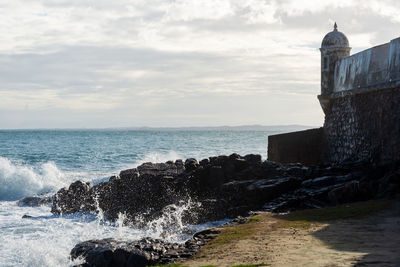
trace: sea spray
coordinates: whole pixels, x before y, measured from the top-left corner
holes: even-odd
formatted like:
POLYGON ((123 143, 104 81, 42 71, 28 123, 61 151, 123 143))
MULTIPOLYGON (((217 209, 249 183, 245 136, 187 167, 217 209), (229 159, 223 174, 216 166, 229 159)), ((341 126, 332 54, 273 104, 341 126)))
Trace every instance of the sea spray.
POLYGON ((193 202, 189 197, 187 201, 182 201, 178 204, 174 204, 168 205, 162 209, 161 215, 157 218, 146 223, 145 227, 143 227, 146 236, 154 238, 159 238, 169 242, 182 242, 188 239, 194 232, 190 230, 191 225, 187 225, 183 223, 184 216, 186 215, 196 216, 195 213, 190 212, 201 205, 199 202, 193 202))
POLYGON ((254 153, 266 155, 268 132, 258 131, 165 131, 161 130, 135 131, 124 129, 120 130, 34 130, 0 131, 0 199, 5 201, 0 201, 0 266, 66 266, 71 265, 68 257, 71 250, 77 243, 91 239, 118 238, 140 239, 151 233, 155 237, 163 238, 162 229, 170 230, 169 236, 173 236, 172 228, 178 229, 175 240, 183 240, 190 237, 190 233, 223 223, 219 222, 200 225, 185 225, 184 220, 181 227, 160 227, 160 222, 167 219, 158 217, 153 221, 144 223, 145 229, 130 226, 129 222, 121 224, 123 212, 118 222, 105 221, 101 209, 96 214, 80 213, 59 216, 51 214, 49 206, 29 207, 18 207, 13 200, 47 191, 55 192, 77 180, 87 181, 93 184, 105 181, 112 175, 118 175, 121 170, 135 167, 144 162, 164 162, 169 160, 184 159, 193 157, 199 159, 217 155, 236 153, 243 154, 254 153), (26 214, 34 217, 29 219, 21 219, 26 214))
POLYGON ((61 172, 53 162, 46 162, 36 167, 18 162, 12 162, 8 159, 0 156, 0 200, 16 200, 26 196, 50 192, 58 188, 68 185, 70 181, 63 172, 61 172))

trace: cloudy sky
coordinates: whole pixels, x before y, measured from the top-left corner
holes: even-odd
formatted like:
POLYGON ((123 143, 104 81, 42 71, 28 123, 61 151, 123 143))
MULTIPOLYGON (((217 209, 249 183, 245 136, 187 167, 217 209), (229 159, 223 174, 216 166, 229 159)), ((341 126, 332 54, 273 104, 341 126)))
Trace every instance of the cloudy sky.
POLYGON ((322 39, 336 20, 340 30, 348 36, 353 53, 391 40, 399 36, 400 20, 400 2, 384 0, 286 0, 280 1, 262 0, 33 0, 0 0, 0 128, 51 128, 157 126, 203 126, 255 124, 272 125, 293 124, 322 125, 323 115, 316 97, 320 89, 320 55, 318 50, 322 39))

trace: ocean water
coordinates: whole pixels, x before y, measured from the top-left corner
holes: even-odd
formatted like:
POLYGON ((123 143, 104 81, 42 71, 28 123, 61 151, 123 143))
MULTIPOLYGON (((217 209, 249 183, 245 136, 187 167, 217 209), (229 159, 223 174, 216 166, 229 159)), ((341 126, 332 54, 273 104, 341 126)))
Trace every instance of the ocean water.
POLYGON ((118 174, 120 170, 135 167, 144 162, 164 162, 168 160, 184 159, 192 157, 200 159, 218 155, 236 153, 243 155, 251 153, 261 154, 265 160, 267 151, 267 135, 277 132, 262 131, 196 130, 76 130, 0 130, 0 266, 68 266, 78 263, 69 261, 69 253, 75 244, 81 241, 111 237, 118 238, 140 239, 147 236, 175 242, 185 242, 195 231, 223 223, 223 221, 197 225, 184 225, 179 214, 197 203, 190 202, 174 207, 154 221, 148 222, 146 227, 140 229, 124 225, 124 215, 120 213, 120 219, 113 224, 103 219, 101 210, 96 214, 77 214, 57 216, 51 214, 49 206, 33 207, 19 207, 16 202, 21 198, 38 194, 50 194, 78 179, 96 183, 106 180, 112 175, 118 174), (32 216, 32 218, 22 219, 25 214, 32 216))

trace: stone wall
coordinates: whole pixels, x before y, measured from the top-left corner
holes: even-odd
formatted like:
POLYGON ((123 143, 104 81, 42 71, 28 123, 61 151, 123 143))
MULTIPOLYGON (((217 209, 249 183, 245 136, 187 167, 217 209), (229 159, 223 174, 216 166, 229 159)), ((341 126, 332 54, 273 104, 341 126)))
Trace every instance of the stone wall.
POLYGON ((347 160, 354 160, 373 161, 379 163, 389 163, 400 159, 400 87, 359 92, 354 91, 331 99, 329 111, 325 116, 324 131, 325 140, 323 158, 325 162, 335 163, 347 160))
POLYGON ((268 136, 268 160, 284 163, 301 163, 305 165, 312 165, 320 163, 321 157, 321 151, 323 140, 323 131, 321 127, 316 129, 313 129, 289 133, 273 135, 268 136))
POLYGON ((335 93, 346 91, 363 89, 367 90, 371 87, 378 86, 381 88, 387 87, 388 84, 399 82, 400 76, 400 37, 389 42, 363 51, 337 61, 335 65, 333 80, 333 88, 332 92, 335 93))

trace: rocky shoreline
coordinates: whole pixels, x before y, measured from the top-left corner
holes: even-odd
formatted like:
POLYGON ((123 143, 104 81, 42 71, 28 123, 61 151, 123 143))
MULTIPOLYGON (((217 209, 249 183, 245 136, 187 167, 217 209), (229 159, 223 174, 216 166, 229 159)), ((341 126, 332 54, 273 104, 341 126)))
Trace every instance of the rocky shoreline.
MULTIPOLYGON (((390 198, 400 192, 400 172, 398 163, 380 167, 368 162, 349 162, 338 165, 322 166, 303 166, 299 164, 283 164, 262 160, 260 155, 243 155, 233 154, 229 156, 221 156, 204 159, 199 162, 195 159, 179 160, 162 163, 145 163, 133 169, 121 171, 119 175, 110 177, 109 181, 94 185, 79 181, 74 182, 67 188, 60 189, 52 198, 52 212, 56 214, 65 214, 77 212, 95 212, 101 209, 106 219, 113 221, 123 212, 126 216, 128 224, 141 226, 136 219, 140 215, 146 222, 156 218, 168 207, 190 200, 199 204, 181 214, 185 223, 195 224, 240 216, 247 216, 251 211, 260 210, 275 212, 281 212, 307 208, 314 208, 376 198, 390 198)), ((184 244, 169 244, 159 240, 146 239, 138 241, 115 240, 111 239, 87 241, 76 245, 71 252, 71 258, 83 257, 87 262, 81 266, 142 266, 172 262, 179 258, 188 257, 197 251, 200 247, 217 234, 212 231, 197 234, 184 244)), ((41 203, 41 200, 31 199, 27 202, 41 203)))

